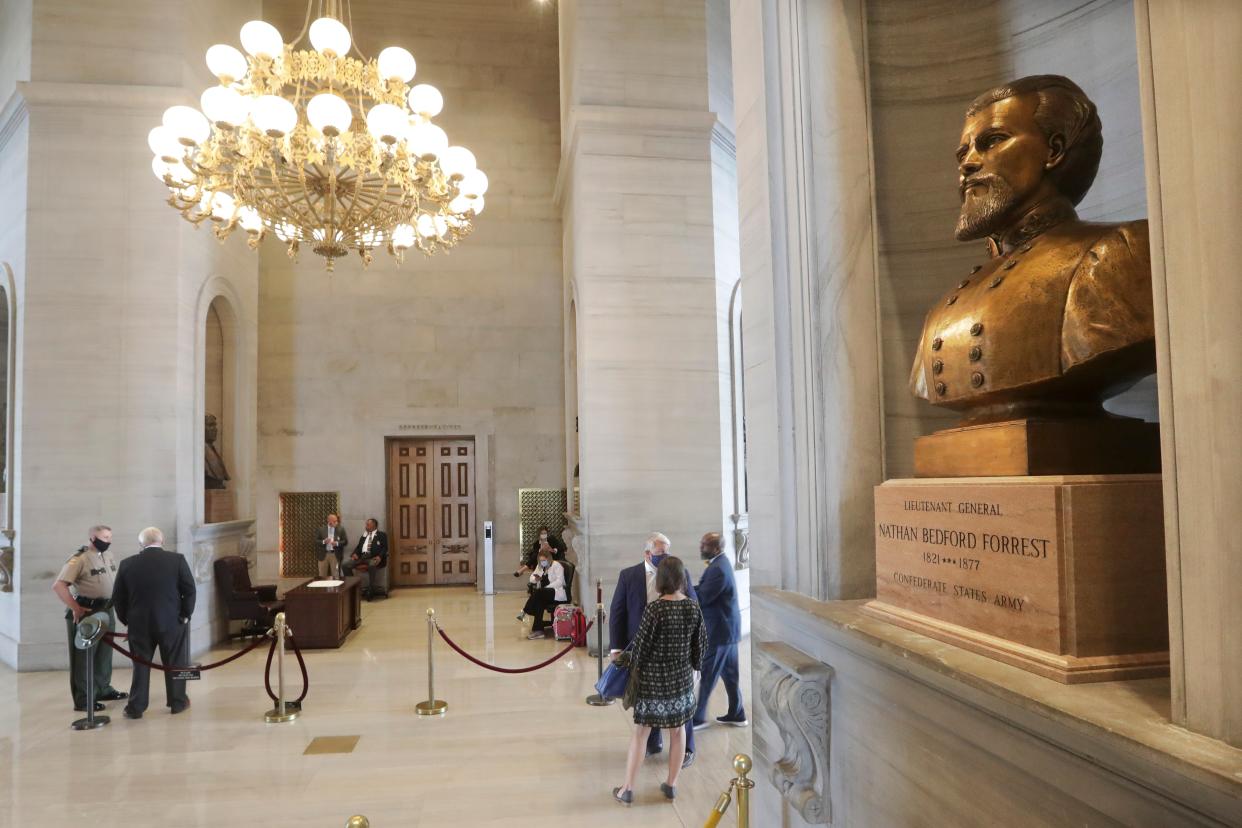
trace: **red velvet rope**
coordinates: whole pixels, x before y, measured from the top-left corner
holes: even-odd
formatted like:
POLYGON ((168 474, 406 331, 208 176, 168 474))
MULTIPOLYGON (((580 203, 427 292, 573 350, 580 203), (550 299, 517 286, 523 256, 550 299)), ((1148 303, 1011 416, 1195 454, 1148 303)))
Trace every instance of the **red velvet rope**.
MULTIPOLYGON (((556 654, 544 661, 529 667, 519 668, 509 668, 496 666, 483 661, 469 654, 453 641, 436 622, 436 629, 442 639, 457 653, 476 665, 495 672, 507 674, 518 674, 532 672, 552 664, 574 649, 576 645, 572 641, 556 654)), ((586 632, 590 630, 594 622, 587 623, 586 632)))
POLYGON ((170 666, 153 663, 137 656, 114 642, 113 638, 125 634, 105 633, 104 640, 114 649, 133 661, 149 668, 169 672, 189 670, 210 670, 227 664, 245 655, 259 646, 263 641, 262 637, 244 649, 220 661, 208 665, 170 666))
MULTIPOLYGON (((286 629, 286 634, 293 646, 293 650, 300 667, 303 683, 303 688, 298 698, 288 703, 300 705, 307 695, 309 687, 308 672, 303 657, 292 633, 286 629)), ((274 638, 266 660, 265 673, 265 689, 271 700, 275 703, 279 704, 279 698, 272 689, 270 679, 271 664, 277 646, 277 642, 274 638)))

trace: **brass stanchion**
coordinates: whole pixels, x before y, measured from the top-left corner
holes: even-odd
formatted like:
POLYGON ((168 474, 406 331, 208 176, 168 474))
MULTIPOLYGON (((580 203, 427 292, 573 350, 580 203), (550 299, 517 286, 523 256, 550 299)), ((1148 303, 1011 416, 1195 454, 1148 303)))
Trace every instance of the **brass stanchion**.
POLYGON ((419 702, 416 706, 416 713, 421 716, 444 716, 448 706, 446 701, 436 699, 434 689, 434 663, 433 654, 434 636, 436 627, 435 618, 435 612, 433 608, 428 608, 426 612, 428 625, 428 701, 419 702))
POLYGON ((738 812, 738 828, 749 828, 749 797, 750 791, 755 785, 754 781, 747 777, 753 766, 751 758, 745 754, 737 754, 734 759, 733 765, 738 774, 735 784, 737 792, 738 812))
POLYGON ((749 828, 749 794, 755 783, 747 777, 752 768, 752 759, 745 754, 736 754, 733 765, 738 774, 720 796, 704 824, 704 828, 716 828, 729 807, 732 795, 736 791, 738 806, 738 820, 737 824, 739 828, 749 828))
POLYGON ((284 612, 276 614, 274 630, 277 638, 277 654, 278 679, 277 706, 263 715, 266 723, 282 723, 294 721, 299 716, 299 710, 288 704, 285 699, 284 665, 285 647, 285 639, 287 631, 284 612))
MULTIPOLYGON (((597 579, 597 607, 595 624, 597 643, 597 681, 603 674, 603 628, 605 616, 602 601, 602 579, 597 579)), ((616 699, 608 697, 596 693, 587 697, 586 704, 594 706, 607 706, 615 703, 616 699)))
POLYGON ((346 824, 346 828, 369 828, 370 824, 369 819, 362 815, 355 815, 350 817, 346 824))

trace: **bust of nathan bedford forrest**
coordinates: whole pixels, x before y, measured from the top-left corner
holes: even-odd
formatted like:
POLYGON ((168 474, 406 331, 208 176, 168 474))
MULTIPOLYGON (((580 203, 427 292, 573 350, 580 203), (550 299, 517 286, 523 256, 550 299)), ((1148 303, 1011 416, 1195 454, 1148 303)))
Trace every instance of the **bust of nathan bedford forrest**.
POLYGON ((960 277, 927 314, 909 382, 914 395, 961 412, 963 426, 1023 418, 1102 417, 1102 401, 1155 371, 1154 333, 1147 221, 1092 223, 1079 220, 1074 210, 1095 179, 1102 151, 1101 123, 1094 103, 1068 78, 1048 75, 1027 77, 985 92, 970 104, 957 153, 961 210, 955 233, 959 241, 986 239, 991 258, 960 277))

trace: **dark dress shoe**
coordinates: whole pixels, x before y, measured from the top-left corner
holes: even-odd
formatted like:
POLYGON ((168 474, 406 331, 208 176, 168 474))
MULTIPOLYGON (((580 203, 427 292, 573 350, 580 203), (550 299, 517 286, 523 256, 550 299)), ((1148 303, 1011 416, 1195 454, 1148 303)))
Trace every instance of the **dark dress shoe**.
POLYGON ((626 805, 632 804, 633 798, 633 790, 628 790, 622 793, 620 787, 617 787, 612 790, 613 797, 616 801, 626 805))
POLYGON ((141 712, 137 712, 133 711, 126 706, 123 711, 125 718, 130 719, 140 719, 144 716, 141 712))
POLYGON ((661 783, 660 788, 665 798, 671 801, 676 798, 676 788, 665 783, 661 783))
POLYGON ((185 711, 191 706, 191 702, 187 699, 183 705, 175 705, 171 706, 171 714, 175 715, 185 711))
POLYGON ((681 767, 684 769, 690 767, 694 763, 695 759, 695 752, 687 752, 684 757, 681 767))
MULTIPOLYGON (((96 701, 94 705, 94 709, 97 713, 99 711, 103 711, 106 709, 105 705, 98 701, 96 701)), ((76 711, 85 712, 87 709, 86 705, 79 706, 75 705, 74 710, 76 711)))
POLYGON ((97 699, 103 701, 114 701, 128 699, 129 694, 125 692, 114 690, 110 690, 97 696, 97 699))

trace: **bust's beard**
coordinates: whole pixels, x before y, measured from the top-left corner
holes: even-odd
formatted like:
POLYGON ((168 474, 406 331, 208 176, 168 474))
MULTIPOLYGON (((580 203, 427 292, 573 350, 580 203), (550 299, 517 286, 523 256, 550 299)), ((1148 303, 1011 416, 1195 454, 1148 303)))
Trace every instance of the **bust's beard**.
POLYGON ((995 175, 988 175, 978 179, 986 182, 982 197, 964 199, 954 235, 958 241, 970 241, 997 234, 1003 229, 1017 203, 1014 192, 1005 179, 995 175))

